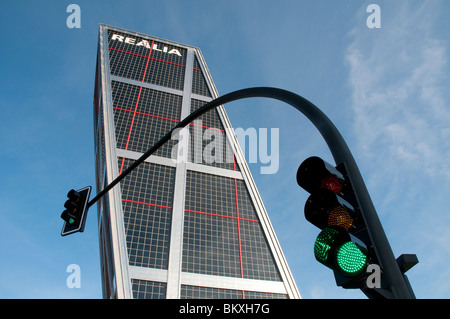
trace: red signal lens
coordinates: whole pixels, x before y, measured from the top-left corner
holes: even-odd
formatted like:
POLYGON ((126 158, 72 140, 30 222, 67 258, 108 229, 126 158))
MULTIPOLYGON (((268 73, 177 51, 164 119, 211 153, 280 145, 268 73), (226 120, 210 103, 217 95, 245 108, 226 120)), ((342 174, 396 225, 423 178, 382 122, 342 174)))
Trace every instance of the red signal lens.
POLYGON ((329 175, 323 179, 322 180, 319 187, 323 189, 328 189, 332 191, 336 194, 340 193, 342 189, 342 185, 339 181, 338 179, 331 175, 329 175))

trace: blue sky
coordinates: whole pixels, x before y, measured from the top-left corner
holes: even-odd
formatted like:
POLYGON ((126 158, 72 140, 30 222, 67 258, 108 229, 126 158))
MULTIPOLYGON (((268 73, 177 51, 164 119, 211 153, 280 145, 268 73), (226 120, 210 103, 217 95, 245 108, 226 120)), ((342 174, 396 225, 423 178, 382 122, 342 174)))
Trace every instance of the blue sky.
MULTIPOLYGON (((449 205, 450 183, 450 119, 449 42, 448 1, 330 1, 252 1, 248 0, 206 1, 2 1, 0 8, 1 37, 0 136, 0 256, 0 298, 101 298, 96 209, 90 209, 85 232, 62 238, 60 234, 62 223, 60 216, 68 189, 95 185, 92 102, 99 22, 199 47, 202 51, 220 94, 255 86, 272 86, 289 90, 306 98, 323 110, 339 129, 356 159, 395 255, 416 253, 420 263, 407 273, 417 298, 450 298, 450 214, 449 205), (69 29, 66 25, 67 5, 77 3, 81 9, 81 29, 69 29), (367 6, 373 2, 381 8, 381 29, 371 29, 366 26, 367 6), (79 264, 81 271, 81 288, 68 289, 66 268, 71 264, 79 264)), ((332 272, 315 261, 311 248, 319 230, 303 219, 303 208, 308 194, 297 186, 295 176, 299 164, 309 156, 318 155, 332 163, 331 154, 318 132, 306 118, 290 106, 268 99, 250 99, 225 105, 233 127, 280 128, 280 165, 277 174, 261 175, 258 163, 249 165, 301 294, 303 298, 366 298, 359 290, 345 290, 335 286, 332 272)))

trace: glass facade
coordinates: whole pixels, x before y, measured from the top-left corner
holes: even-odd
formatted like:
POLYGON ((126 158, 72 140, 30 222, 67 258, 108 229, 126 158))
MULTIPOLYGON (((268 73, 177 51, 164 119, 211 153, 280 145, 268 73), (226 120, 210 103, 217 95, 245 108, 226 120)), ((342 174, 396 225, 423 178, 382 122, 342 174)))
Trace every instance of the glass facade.
MULTIPOLYGON (((300 297, 249 172, 238 145, 232 137, 228 136, 229 122, 222 106, 204 114, 159 149, 98 202, 99 232, 102 272, 103 293, 105 298, 295 298, 300 297)), ((100 25, 94 106, 97 188, 98 192, 145 152, 188 114, 214 98, 217 94, 199 49, 108 26, 100 25)))

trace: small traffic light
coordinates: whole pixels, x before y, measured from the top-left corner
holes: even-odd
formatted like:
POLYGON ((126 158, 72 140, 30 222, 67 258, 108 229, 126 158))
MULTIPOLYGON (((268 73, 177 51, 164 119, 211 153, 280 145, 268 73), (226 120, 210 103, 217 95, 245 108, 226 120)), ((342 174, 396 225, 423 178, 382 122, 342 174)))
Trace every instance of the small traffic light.
POLYGON ((297 172, 297 181, 300 186, 310 193, 304 208, 305 218, 321 230, 314 244, 314 253, 316 260, 335 271, 336 282, 343 286, 350 282, 354 283, 358 277, 364 274, 371 260, 370 241, 367 236, 367 229, 358 206, 354 198, 354 191, 351 184, 346 178, 346 173, 343 167, 336 168, 318 157, 310 157, 301 164, 297 172))
POLYGON ((84 188, 77 191, 73 190, 73 189, 69 191, 67 195, 68 199, 65 203, 64 206, 66 209, 62 212, 61 217, 65 222, 62 230, 61 235, 64 236, 77 232, 83 232, 84 230, 87 214, 88 207, 87 205, 92 187, 88 186, 84 188))

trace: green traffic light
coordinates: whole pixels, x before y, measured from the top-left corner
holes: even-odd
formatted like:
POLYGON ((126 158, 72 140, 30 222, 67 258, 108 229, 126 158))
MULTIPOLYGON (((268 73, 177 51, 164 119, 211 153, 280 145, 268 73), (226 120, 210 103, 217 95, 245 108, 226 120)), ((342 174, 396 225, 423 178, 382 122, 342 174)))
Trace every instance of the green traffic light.
POLYGON ((336 227, 322 229, 316 240, 314 246, 314 253, 315 257, 319 262, 332 269, 334 269, 347 276, 355 276, 363 272, 367 265, 367 255, 364 249, 352 241, 349 234, 343 229, 336 227))
POLYGON ((72 224, 76 221, 74 219, 70 218, 69 220, 69 224, 72 224))
POLYGON ((352 276, 360 273, 366 268, 367 264, 367 257, 365 253, 353 242, 349 241, 341 245, 338 249, 336 255, 336 262, 338 266, 344 274, 352 276))
POLYGON ((332 249, 335 238, 338 234, 337 230, 333 228, 326 228, 322 230, 316 239, 314 246, 314 254, 317 260, 322 263, 328 266, 328 262, 330 250, 332 249))

